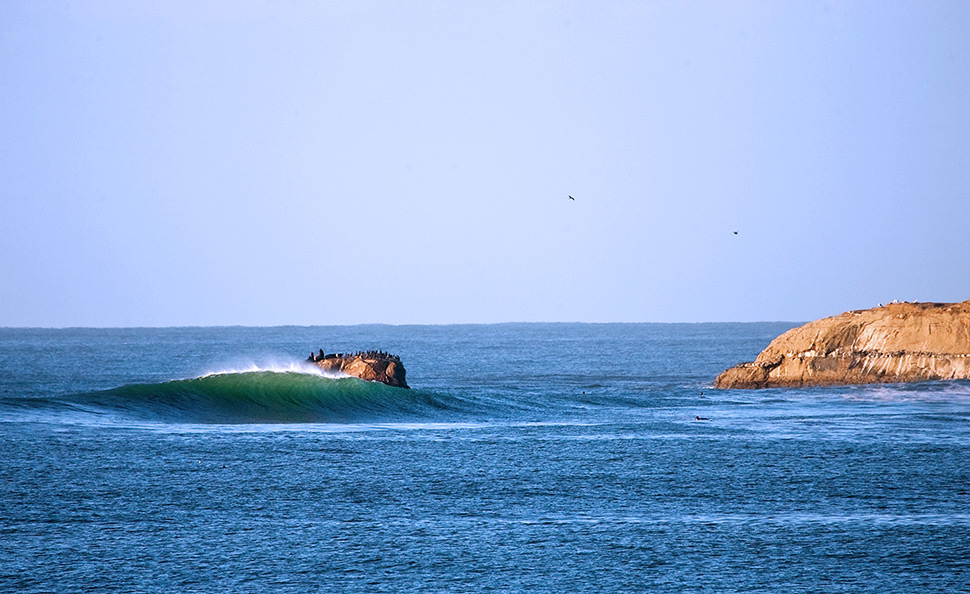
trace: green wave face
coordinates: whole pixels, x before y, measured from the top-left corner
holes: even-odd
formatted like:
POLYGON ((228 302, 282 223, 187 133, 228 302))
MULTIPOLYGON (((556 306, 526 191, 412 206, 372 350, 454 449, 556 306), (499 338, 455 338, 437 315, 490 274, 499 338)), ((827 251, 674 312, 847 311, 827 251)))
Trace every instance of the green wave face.
POLYGON ((388 422, 416 419, 434 419, 444 412, 455 409, 455 403, 449 403, 446 398, 431 393, 392 387, 351 377, 332 377, 295 372, 254 371, 256 372, 225 373, 155 384, 134 384, 86 395, 73 400, 78 404, 142 419, 194 423, 335 423, 388 422))

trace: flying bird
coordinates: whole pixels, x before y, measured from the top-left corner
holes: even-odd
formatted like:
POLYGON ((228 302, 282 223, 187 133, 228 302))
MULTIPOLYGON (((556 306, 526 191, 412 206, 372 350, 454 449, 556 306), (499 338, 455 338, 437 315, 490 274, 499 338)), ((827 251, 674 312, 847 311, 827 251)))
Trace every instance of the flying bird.
POLYGON ((734 235, 738 235, 738 231, 734 231, 734 233, 733 231, 734 235))
POLYGON ((569 195, 568 198, 570 200, 575 201, 575 198, 573 196, 569 195))

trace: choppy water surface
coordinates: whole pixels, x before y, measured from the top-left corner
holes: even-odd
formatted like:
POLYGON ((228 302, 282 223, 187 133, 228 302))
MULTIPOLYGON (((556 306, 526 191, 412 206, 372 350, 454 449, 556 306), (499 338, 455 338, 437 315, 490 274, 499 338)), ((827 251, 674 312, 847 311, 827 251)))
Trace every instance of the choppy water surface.
POLYGON ((531 324, 482 326, 0 330, 0 590, 24 592, 136 591, 177 592, 631 592, 949 592, 970 590, 970 382, 794 390, 716 391, 709 386, 720 369, 752 357, 790 324, 616 325, 531 324), (312 348, 334 351, 378 348, 399 354, 408 370, 409 391, 309 371, 298 363, 312 348))

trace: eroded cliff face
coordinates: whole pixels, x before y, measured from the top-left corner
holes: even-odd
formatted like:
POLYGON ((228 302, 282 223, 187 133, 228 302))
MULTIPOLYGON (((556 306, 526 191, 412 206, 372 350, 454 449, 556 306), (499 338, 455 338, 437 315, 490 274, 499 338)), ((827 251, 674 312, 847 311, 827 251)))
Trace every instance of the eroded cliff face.
POLYGON ((314 358, 313 363, 326 371, 335 371, 370 381, 376 381, 395 387, 408 388, 405 369, 399 358, 393 355, 369 353, 362 353, 349 355, 337 354, 314 358))
POLYGON ((907 382, 929 380, 970 379, 970 300, 960 303, 895 303, 867 310, 852 311, 812 322, 784 333, 769 344, 753 362, 740 364, 721 373, 714 382, 716 388, 758 388, 848 384, 907 382))

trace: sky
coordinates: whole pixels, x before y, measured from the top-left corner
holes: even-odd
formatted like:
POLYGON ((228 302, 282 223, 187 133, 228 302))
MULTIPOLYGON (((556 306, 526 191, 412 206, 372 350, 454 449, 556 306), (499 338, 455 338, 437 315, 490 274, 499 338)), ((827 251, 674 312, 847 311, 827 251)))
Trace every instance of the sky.
POLYGON ((963 301, 970 291, 970 3, 922 1, 474 1, 5 1, 0 4, 0 327, 614 322, 804 321, 897 300, 963 301))

